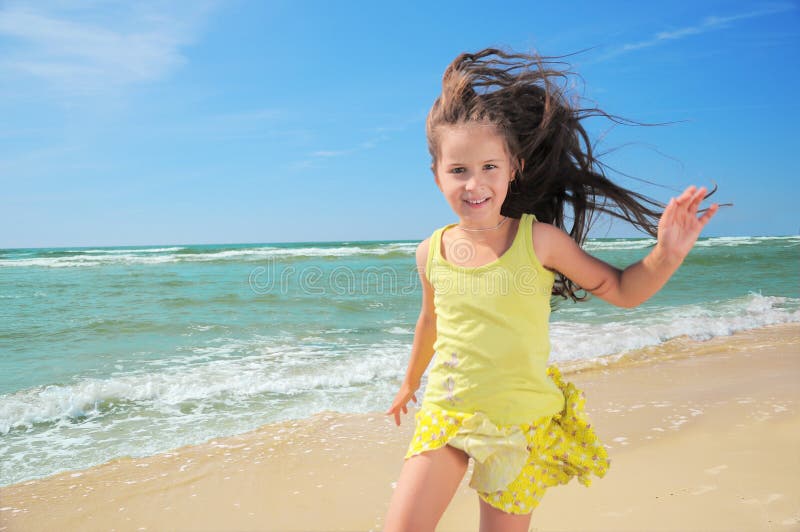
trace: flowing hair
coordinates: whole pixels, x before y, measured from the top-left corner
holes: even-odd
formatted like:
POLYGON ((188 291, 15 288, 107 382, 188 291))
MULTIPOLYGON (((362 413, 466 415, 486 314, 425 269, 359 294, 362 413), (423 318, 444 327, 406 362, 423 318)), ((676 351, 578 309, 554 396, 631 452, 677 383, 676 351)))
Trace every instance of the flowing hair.
MULTIPOLYGON (((600 115, 617 123, 638 124, 609 114, 595 107, 581 108, 570 103, 567 92, 559 83, 567 81, 571 73, 560 58, 514 53, 489 48, 473 54, 462 53, 448 66, 443 76, 441 95, 435 101, 426 119, 426 136, 434 167, 439 157, 439 127, 475 122, 491 123, 504 136, 516 174, 501 209, 502 215, 518 218, 524 213, 533 213, 540 220, 565 230, 578 245, 583 245, 597 213, 604 213, 626 221, 655 238, 664 204, 615 184, 604 175, 605 165, 596 158, 581 119, 600 115), (566 218, 572 218, 571 228, 566 226, 566 218)), ((553 295, 578 301, 586 300, 589 294, 577 295, 583 289, 559 272, 555 272, 553 295)))

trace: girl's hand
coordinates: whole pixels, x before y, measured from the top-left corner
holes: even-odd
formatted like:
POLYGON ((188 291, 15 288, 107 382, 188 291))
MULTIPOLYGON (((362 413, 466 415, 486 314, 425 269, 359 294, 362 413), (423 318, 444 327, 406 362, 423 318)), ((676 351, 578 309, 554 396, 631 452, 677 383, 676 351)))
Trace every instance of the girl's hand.
POLYGON ((701 217, 697 217, 699 206, 708 190, 704 187, 698 188, 694 186, 690 186, 679 196, 670 200, 660 219, 658 226, 658 240, 657 245, 664 257, 671 261, 682 262, 694 245, 702 229, 717 211, 719 207, 717 203, 712 204, 701 217))
POLYGON ((396 426, 400 426, 400 411, 407 415, 407 404, 410 399, 417 403, 417 399, 415 393, 419 386, 414 386, 404 381, 393 402, 391 407, 384 413, 387 415, 394 414, 396 426))

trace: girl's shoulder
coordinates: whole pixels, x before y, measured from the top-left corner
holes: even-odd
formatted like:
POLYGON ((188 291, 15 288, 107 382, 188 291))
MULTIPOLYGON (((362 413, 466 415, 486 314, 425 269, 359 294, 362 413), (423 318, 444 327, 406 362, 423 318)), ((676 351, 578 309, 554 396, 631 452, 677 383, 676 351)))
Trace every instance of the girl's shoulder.
POLYGON ((436 241, 441 242, 441 235, 437 240, 436 236, 443 231, 446 226, 434 230, 427 238, 426 238, 419 243, 416 249, 416 263, 419 274, 426 280, 428 280, 428 271, 431 266, 431 260, 435 250, 431 249, 432 242, 436 241))
POLYGON ((431 239, 430 236, 420 242, 417 247, 415 252, 416 256, 416 261, 418 265, 424 265, 427 261, 431 239))
POLYGON ((420 242, 416 249, 415 256, 416 266, 419 273, 420 277, 427 281, 428 275, 429 252, 430 244, 432 237, 429 236, 420 242))
POLYGON ((561 229, 549 223, 540 221, 533 217, 531 230, 533 250, 540 263, 548 269, 552 263, 552 250, 556 249, 559 244, 565 235, 569 240, 569 236, 561 229))

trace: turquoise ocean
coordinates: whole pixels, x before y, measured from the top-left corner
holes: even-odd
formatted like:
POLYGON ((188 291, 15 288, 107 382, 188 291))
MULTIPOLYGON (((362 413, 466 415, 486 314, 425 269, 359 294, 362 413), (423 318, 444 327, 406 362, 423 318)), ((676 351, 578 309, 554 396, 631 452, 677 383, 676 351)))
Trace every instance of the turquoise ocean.
MULTIPOLYGON (((325 410, 360 413, 386 411, 405 373, 422 295, 413 259, 417 241, 369 242, 28 249, 0 249, 0 486, 96 465, 121 456, 145 456, 223 436, 245 432, 271 422, 305 418, 325 410)), ((800 321, 800 236, 702 238, 677 273, 660 293, 636 309, 619 309, 598 300, 578 304, 562 302, 552 316, 552 362, 606 365, 628 352, 684 336, 702 340, 764 325, 800 321)), ((644 257, 653 239, 590 239, 585 249, 620 268, 644 257)))

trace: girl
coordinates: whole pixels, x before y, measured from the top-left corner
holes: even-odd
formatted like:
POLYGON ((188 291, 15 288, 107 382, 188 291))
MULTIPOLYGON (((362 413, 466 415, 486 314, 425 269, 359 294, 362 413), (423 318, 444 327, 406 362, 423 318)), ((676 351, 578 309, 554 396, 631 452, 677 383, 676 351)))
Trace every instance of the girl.
POLYGON ((423 373, 436 352, 422 404, 415 415, 416 426, 386 518, 384 531, 433 531, 473 458, 475 467, 469 484, 479 493, 480 531, 528 531, 532 512, 548 487, 566 483, 573 477, 588 487, 591 473, 602 478, 610 465, 606 451, 585 418, 583 393, 571 383, 563 381, 556 366, 547 366, 549 351, 548 324, 552 294, 582 301, 581 289, 617 306, 635 307, 656 293, 677 269, 718 207, 714 204, 697 217, 707 189, 690 187, 665 206, 610 182, 593 154, 580 120, 590 115, 617 119, 597 109, 575 109, 552 80, 565 80, 568 73, 551 68, 552 61, 541 57, 487 49, 475 54, 462 54, 444 71, 442 91, 427 117, 426 134, 436 183, 459 221, 438 229, 417 248, 416 259, 424 293, 407 374, 387 414, 394 416, 397 426, 419 387, 423 373), (594 213, 600 211, 624 219, 657 238, 657 243, 644 259, 621 271, 581 250, 594 213), (572 217, 572 226, 566 234, 565 217, 572 217))

